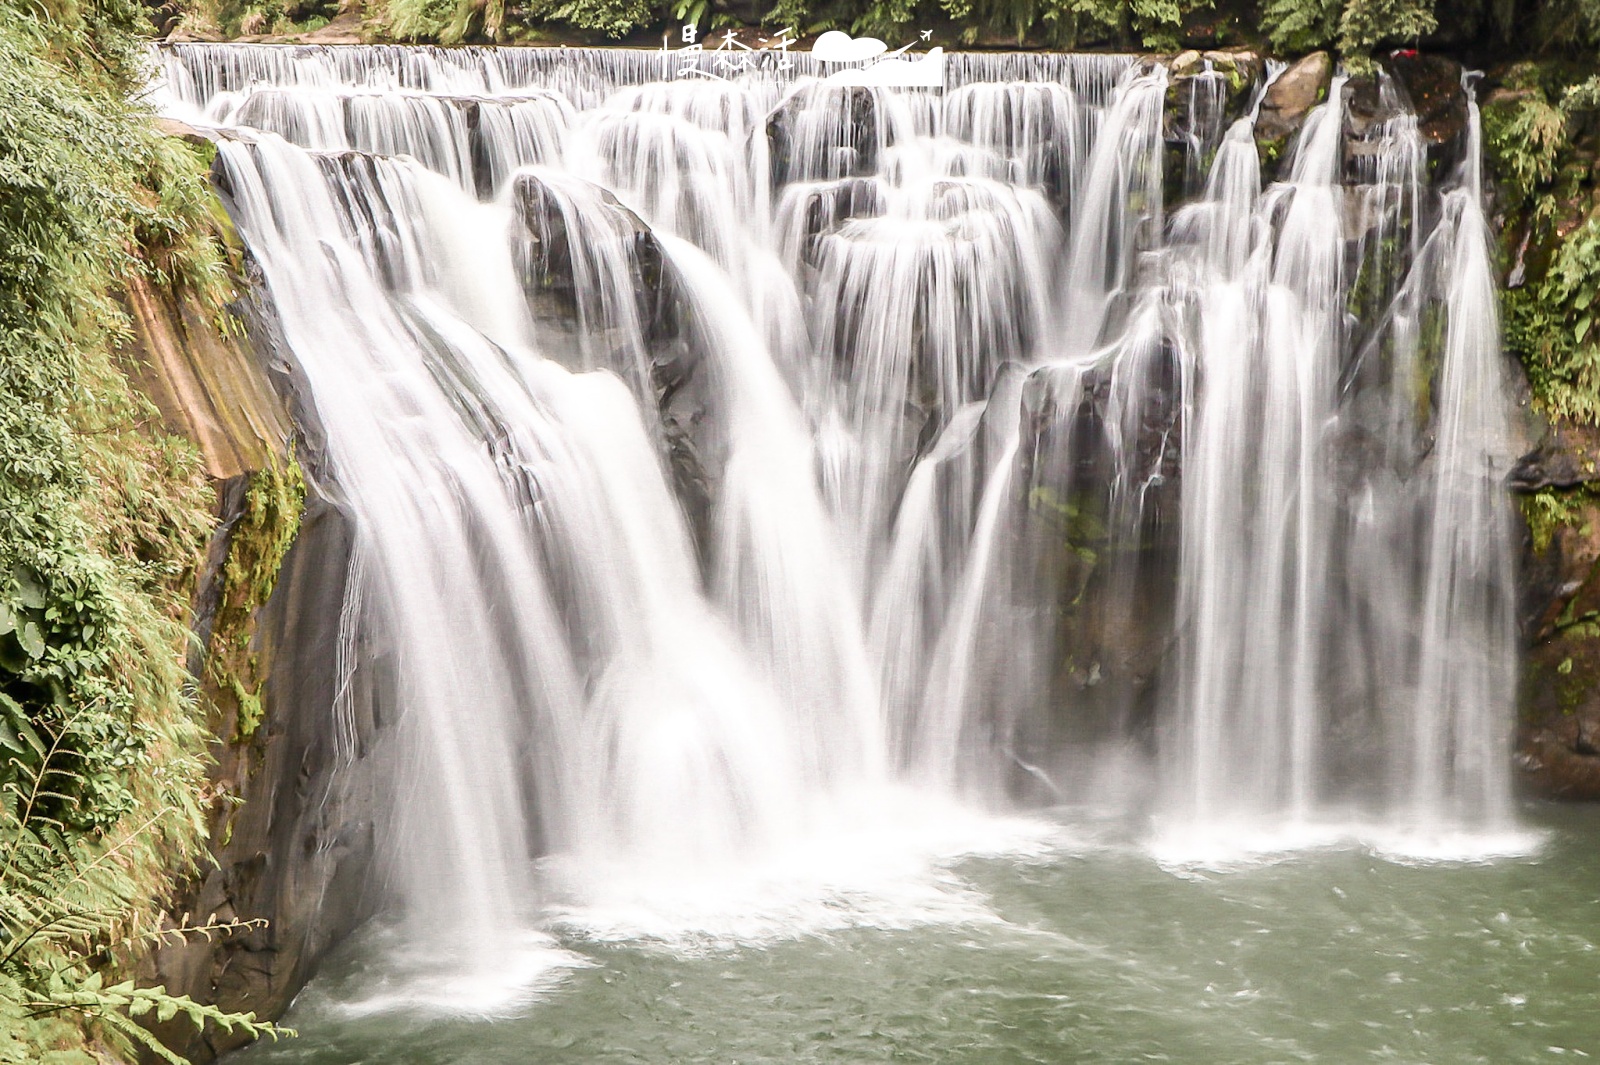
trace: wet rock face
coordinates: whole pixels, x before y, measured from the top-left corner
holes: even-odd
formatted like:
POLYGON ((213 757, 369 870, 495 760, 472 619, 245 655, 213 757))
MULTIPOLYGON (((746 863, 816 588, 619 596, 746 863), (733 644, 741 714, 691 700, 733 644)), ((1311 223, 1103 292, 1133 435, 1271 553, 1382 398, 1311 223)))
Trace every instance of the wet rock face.
POLYGON ((378 267, 379 277, 386 286, 398 289, 407 285, 409 265, 401 243, 402 224, 399 219, 409 210, 406 204, 391 204, 383 192, 384 185, 380 172, 381 163, 377 157, 363 152, 346 151, 318 154, 315 162, 327 177, 335 208, 339 211, 355 241, 378 267))
POLYGON ((1457 160, 1463 147, 1469 118, 1467 96, 1462 84, 1462 68, 1459 63, 1438 55, 1426 55, 1411 50, 1392 53, 1387 64, 1391 74, 1404 91, 1418 119, 1419 131, 1429 146, 1430 159, 1449 164, 1457 160))
POLYGON ((1283 159, 1291 138, 1300 128, 1309 112, 1326 99, 1333 72, 1332 60, 1326 52, 1316 52, 1302 58, 1286 69, 1267 91, 1263 99, 1255 129, 1256 138, 1265 166, 1283 159))
POLYGON ((289 433, 288 420, 263 376, 239 348, 217 332, 200 308, 138 277, 129 280, 123 298, 129 314, 131 336, 126 364, 133 382, 158 408, 165 430, 193 441, 200 449, 208 475, 218 484, 231 483, 278 460, 289 433))
MULTIPOLYGON (((552 330, 572 334, 587 330, 593 359, 593 340, 642 341, 652 356, 670 356, 671 343, 681 332, 680 309, 660 245, 647 224, 609 192, 595 187, 584 191, 602 207, 598 215, 588 215, 535 174, 521 174, 512 182, 513 256, 533 318, 547 336, 552 330), (586 293, 595 287, 594 273, 610 267, 618 271, 612 290, 597 300, 586 293), (637 328, 642 335, 636 338, 597 338, 591 335, 637 328), (614 305, 625 298, 636 301, 632 308, 614 305), (605 296, 617 297, 612 306, 607 306, 605 296)), ((627 380, 632 367, 619 365, 613 367, 627 380)))
MULTIPOLYGON (((214 776, 220 788, 244 801, 219 811, 212 829, 215 864, 178 890, 172 919, 186 912, 193 923, 233 920, 256 923, 247 930, 210 938, 192 936, 163 943, 146 962, 145 978, 163 982, 170 991, 263 1017, 280 1017, 325 955, 372 914, 368 887, 373 863, 374 795, 361 791, 359 769, 343 761, 335 739, 336 661, 340 614, 350 558, 350 529, 336 508, 323 500, 312 500, 258 631, 261 657, 271 663, 262 698, 268 721, 246 742, 231 739, 235 723, 222 721, 214 776)), ((181 1021, 158 1030, 171 1046, 196 1062, 208 1061, 247 1041, 246 1037, 209 1028, 200 1034, 181 1021)), ((379 729, 370 699, 355 695, 353 719, 357 756, 379 729)))
MULTIPOLYGON (((520 174, 513 182, 511 195, 517 235, 524 239, 513 244, 518 269, 531 300, 549 297, 555 301, 541 317, 577 319, 574 233, 560 197, 542 178, 532 174, 520 174)), ((660 288, 662 255, 651 230, 640 218, 608 191, 595 186, 591 192, 601 201, 624 242, 631 246, 630 253, 637 270, 639 287, 654 290, 660 288)))
POLYGON ((1046 763, 1051 752, 1134 737, 1148 743, 1158 694, 1158 664, 1165 660, 1171 642, 1179 546, 1181 381, 1175 353, 1165 346, 1145 359, 1131 393, 1118 394, 1109 365, 1082 372, 1045 367, 1031 373, 1024 387, 1022 470, 1025 486, 1027 580, 1061 590, 1047 620, 1053 631, 1052 659, 1059 666, 1048 682, 1055 696, 1042 701, 1046 707, 1072 707, 1071 716, 1048 712, 1021 725, 1017 753, 1029 763, 1046 763))
POLYGON ((1517 750, 1526 783, 1538 793, 1562 799, 1600 800, 1600 501, 1587 492, 1575 504, 1568 521, 1555 529, 1545 545, 1530 543, 1523 570, 1523 605, 1529 645, 1523 680, 1522 709, 1518 725, 1517 750))
MULTIPOLYGON (((510 194, 514 218, 513 252, 519 274, 538 320, 563 320, 576 329, 579 317, 577 263, 587 241, 597 236, 579 231, 580 222, 559 192, 537 174, 521 173, 513 180, 510 194)), ((604 224, 610 232, 597 235, 614 237, 624 248, 643 312, 655 307, 662 285, 663 255, 652 230, 635 212, 620 202, 612 192, 599 186, 587 186, 585 191, 602 205, 604 224)))
POLYGON ((1265 64, 1259 55, 1249 51, 1186 51, 1175 55, 1167 64, 1169 77, 1162 131, 1166 146, 1165 181, 1167 201, 1172 204, 1195 196, 1202 190, 1208 166, 1228 127, 1246 113, 1254 90, 1265 76, 1265 64))
MULTIPOLYGON (((154 402, 165 427, 198 445, 217 497, 217 523, 194 587, 191 620, 196 639, 189 660, 215 737, 211 778, 220 797, 208 811, 213 860, 173 888, 165 927, 244 921, 247 927, 226 934, 173 936, 159 941, 140 964, 139 979, 229 1010, 279 1017, 325 952, 366 917, 363 889, 370 860, 369 815, 356 794, 333 789, 338 759, 334 737, 334 654, 349 558, 349 533, 332 503, 314 497, 269 601, 256 617, 227 599, 227 566, 260 550, 259 535, 288 537, 290 515, 251 499, 263 476, 286 477, 293 452, 315 481, 321 452, 314 410, 279 352, 279 330, 259 285, 251 286, 252 262, 244 256, 233 264, 245 282, 244 294, 227 310, 244 323, 249 342, 217 332, 207 311, 179 292, 132 280, 124 296, 132 329, 123 356, 133 382, 154 402), (259 683, 264 720, 258 722, 214 668, 230 648, 249 651, 252 676, 235 676, 243 684, 259 683)), ((153 1026, 158 1035, 184 1056, 203 1063, 246 1040, 212 1028, 200 1033, 182 1018, 153 1026)), ((356 714, 353 733, 358 744, 373 732, 373 721, 356 714)), ((189 139, 187 130, 167 128, 168 134, 189 139)))
POLYGON ((793 181, 866 176, 876 172, 884 140, 877 100, 871 88, 817 84, 790 95, 769 117, 766 125, 773 187, 793 181))
POLYGON ((1372 179, 1370 162, 1382 153, 1387 125, 1406 114, 1406 108, 1398 93, 1391 91, 1385 95, 1377 77, 1350 78, 1345 87, 1346 106, 1342 134, 1342 161, 1345 182, 1352 185, 1372 179))
POLYGON ((597 187, 575 190, 600 210, 588 211, 537 175, 524 173, 513 180, 513 257, 545 354, 578 369, 609 369, 631 385, 643 405, 656 414, 654 427, 679 497, 702 549, 710 543, 711 490, 720 450, 704 433, 715 420, 707 416, 710 392, 670 264, 650 227, 607 190, 597 187), (609 281, 596 279, 611 270, 609 281))
POLYGON ((1516 742, 1524 783, 1533 791, 1553 798, 1600 801, 1600 428, 1562 423, 1550 427, 1538 444, 1513 469, 1507 482, 1520 496, 1529 527, 1519 574, 1519 609, 1526 650, 1516 742))
POLYGON ((511 197, 514 217, 513 253, 520 278, 536 323, 557 322, 569 329, 577 329, 579 321, 577 284, 574 274, 572 238, 566 216, 555 197, 542 180, 530 175, 523 175, 514 180, 511 197))
POLYGON ((1600 428, 1567 424, 1552 427, 1536 447, 1525 454, 1512 469, 1508 477, 1508 484, 1514 491, 1531 492, 1550 487, 1562 489, 1578 488, 1600 479, 1600 428))
POLYGON ((474 187, 479 199, 485 201, 493 200, 511 170, 524 163, 544 163, 549 161, 544 153, 555 150, 546 144, 530 156, 518 153, 506 154, 504 145, 497 142, 497 126, 501 131, 508 124, 515 128, 515 116, 521 108, 535 107, 548 108, 549 113, 560 114, 563 99, 552 95, 547 97, 495 98, 465 97, 437 97, 440 102, 459 112, 467 134, 468 151, 474 187))
POLYGON ((1353 78, 1347 85, 1347 108, 1344 132, 1344 162, 1347 180, 1361 181, 1364 161, 1381 151, 1386 124, 1403 115, 1414 114, 1426 158, 1427 176, 1436 183, 1446 179, 1460 162, 1466 145, 1468 106, 1460 64, 1443 57, 1406 51, 1394 53, 1386 62, 1387 87, 1376 77, 1353 78))
POLYGON ((846 178, 833 182, 819 183, 806 190, 803 208, 804 228, 799 250, 801 258, 812 267, 819 266, 821 258, 819 244, 823 237, 836 231, 850 219, 876 217, 884 212, 883 190, 878 180, 873 178, 846 178))

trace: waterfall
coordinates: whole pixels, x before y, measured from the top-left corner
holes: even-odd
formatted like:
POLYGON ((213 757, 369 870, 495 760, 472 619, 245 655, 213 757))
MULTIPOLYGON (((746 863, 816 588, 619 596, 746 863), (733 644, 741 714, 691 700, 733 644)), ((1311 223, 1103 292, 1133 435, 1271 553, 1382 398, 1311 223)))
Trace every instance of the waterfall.
MULTIPOLYGON (((1317 683, 1328 617, 1327 462, 1322 438, 1333 402, 1343 318, 1342 233, 1336 180, 1340 146, 1342 78, 1335 78, 1328 101, 1308 116, 1287 183, 1269 190, 1259 210, 1280 216, 1270 244, 1237 282, 1228 276, 1240 256, 1225 233, 1207 240, 1218 257, 1198 268, 1225 289, 1243 283, 1243 293, 1202 294, 1202 317, 1214 304, 1220 321, 1205 321, 1198 363, 1219 375, 1207 378, 1186 480, 1186 513, 1200 519, 1185 527, 1184 609, 1194 611, 1184 705, 1194 814, 1206 822, 1226 806, 1283 811, 1304 819, 1314 798, 1320 737, 1317 683)), ((1225 200, 1207 222, 1251 233, 1252 220, 1225 200)), ((1229 196, 1233 159, 1224 157, 1208 196, 1229 196)))
POLYGON ((1511 568, 1514 552, 1509 501, 1499 487, 1505 476, 1506 437, 1509 432, 1489 233, 1482 206, 1480 129, 1475 101, 1470 100, 1470 137, 1459 186, 1446 195, 1434 262, 1425 262, 1435 303, 1442 297, 1446 322, 1438 381, 1438 409, 1426 522, 1421 637, 1417 651, 1418 684, 1411 712, 1409 791, 1417 816, 1503 824, 1509 817, 1509 771, 1501 709, 1512 702, 1516 682, 1517 640, 1511 568))
POLYGON ((269 283, 289 343, 310 383, 325 432, 332 494, 354 513, 360 596, 351 620, 381 652, 368 655, 368 668, 387 673, 395 726, 381 755, 392 775, 394 818, 384 827, 387 876, 407 903, 417 934, 444 952, 463 949, 497 958, 508 945, 496 926, 528 909, 516 890, 530 864, 516 745, 503 740, 517 734, 534 697, 554 703, 576 701, 580 684, 538 560, 539 546, 526 532, 525 505, 506 485, 519 443, 542 428, 502 418, 493 391, 505 374, 491 342, 475 330, 436 331, 428 308, 390 299, 382 274, 409 286, 443 263, 423 254, 442 250, 426 230, 425 189, 446 181, 405 160, 376 160, 372 166, 346 166, 348 155, 312 156, 270 135, 256 141, 221 141, 218 166, 238 222, 269 283), (387 226, 383 251, 352 238, 357 225, 387 226), (500 456, 484 445, 486 434, 504 429, 500 456), (354 200, 367 209, 358 215, 342 209, 354 200), (477 362, 492 376, 473 380, 477 362))
POLYGON ((152 50, 158 104, 218 138, 217 183, 260 271, 319 431, 316 486, 349 520, 355 544, 339 667, 377 692, 383 726, 366 750, 341 727, 347 770, 389 797, 377 882, 407 940, 443 956, 514 954, 558 919, 671 936, 675 921, 712 937, 758 935, 737 885, 783 897, 775 924, 861 920, 863 868, 904 870, 1012 838, 1011 809, 1115 804, 1156 824, 1151 846, 1183 858, 1382 831, 1492 835, 1511 826, 1508 730, 1516 672, 1506 394, 1478 160, 1477 110, 1470 108, 1458 166, 1431 179, 1416 119, 1386 73, 1369 87, 1383 115, 1353 141, 1341 74, 1274 172, 1259 159, 1252 125, 1263 87, 1236 95, 1209 65, 1188 76, 1128 56, 951 56, 944 90, 837 86, 803 53, 786 66, 764 53, 739 80, 678 76, 683 56, 626 50, 179 45, 152 50))

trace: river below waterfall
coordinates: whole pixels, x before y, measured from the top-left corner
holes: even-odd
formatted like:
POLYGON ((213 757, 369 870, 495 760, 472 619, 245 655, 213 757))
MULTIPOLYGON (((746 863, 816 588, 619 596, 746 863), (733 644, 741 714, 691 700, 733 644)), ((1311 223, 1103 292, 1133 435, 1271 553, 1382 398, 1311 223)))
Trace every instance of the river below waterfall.
MULTIPOLYGON (((379 978, 390 945, 369 939, 348 945, 300 998, 289 1018, 301 1037, 240 1054, 239 1065, 491 1065, 624 1062, 1171 1062, 1231 1064, 1290 1062, 1510 1063, 1600 1056, 1595 994, 1600 987, 1600 852, 1593 846, 1600 810, 1539 807, 1525 811, 1527 822, 1549 833, 1535 854, 1486 862, 1438 863, 1388 860, 1366 846, 1307 851, 1280 860, 1212 870, 1164 868, 1140 847, 1068 831, 1026 858, 967 859, 949 867, 946 888, 967 912, 896 928, 892 910, 876 914, 880 926, 847 928, 749 947, 699 947, 562 932, 559 949, 571 955, 532 1002, 491 1020, 395 1006, 409 993, 379 978)), ((929 916, 913 904, 903 916, 914 922, 929 916)))

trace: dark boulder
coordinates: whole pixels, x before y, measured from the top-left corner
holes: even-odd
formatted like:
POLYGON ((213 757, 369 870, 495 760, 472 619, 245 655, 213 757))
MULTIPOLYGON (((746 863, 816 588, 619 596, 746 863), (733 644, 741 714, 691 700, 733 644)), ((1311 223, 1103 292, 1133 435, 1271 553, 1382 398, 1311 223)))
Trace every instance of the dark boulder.
POLYGON ((1344 132, 1344 163, 1347 181, 1373 181, 1372 161, 1384 150, 1388 124, 1403 116, 1414 115, 1426 156, 1427 178, 1435 182, 1450 178, 1464 151, 1469 110, 1459 64, 1443 57, 1423 55, 1410 50, 1392 53, 1380 75, 1354 78, 1347 85, 1348 103, 1344 132))
MULTIPOLYGON (((636 300, 637 323, 643 331, 642 340, 649 347, 659 347, 675 337, 679 329, 678 304, 667 273, 663 252, 650 227, 610 192, 597 186, 586 186, 577 196, 554 187, 537 174, 521 173, 513 180, 511 198, 514 222, 512 247, 515 264, 536 323, 566 330, 613 331, 629 325, 618 309, 582 302, 594 299, 596 294, 579 292, 579 274, 594 277, 597 271, 618 270, 618 276, 610 278, 616 293, 630 289, 636 300)), ((626 376, 631 367, 613 367, 626 376)))
POLYGON ((803 191, 803 202, 799 207, 804 223, 799 250, 801 259, 813 267, 820 263, 819 242, 852 218, 877 217, 883 213, 885 206, 882 186, 876 178, 854 177, 830 182, 810 184, 803 191))
POLYGON ((1115 375, 1109 363, 1089 368, 1045 367, 1034 371, 1025 382, 1022 405, 1023 585, 1055 589, 1043 620, 1050 637, 1048 660, 1057 663, 1043 707, 1071 707, 1071 714, 1046 709, 1019 723, 1016 749, 1020 758, 1057 776, 1053 756, 1099 744, 1146 745, 1151 742, 1159 673, 1172 641, 1179 542, 1181 371, 1175 351, 1161 343, 1141 358, 1126 359, 1115 375))
POLYGON ((630 385, 644 410, 702 554, 710 543, 710 488, 719 450, 706 436, 713 419, 706 417, 711 391, 692 337, 691 323, 670 264, 650 227, 608 191, 588 184, 562 189, 533 173, 520 173, 510 187, 514 222, 511 236, 513 257, 545 354, 577 369, 609 369, 630 385))
POLYGON ((1548 487, 1568 489, 1600 481, 1600 429, 1590 426, 1565 423, 1551 427, 1539 444, 1517 461, 1508 477, 1508 484, 1514 491, 1529 492, 1548 487))
POLYGON ((773 187, 797 180, 820 180, 869 175, 877 171, 881 149, 887 145, 886 132, 879 110, 877 96, 870 87, 831 85, 822 81, 791 94, 773 112, 766 122, 773 187))
POLYGON ((1460 160, 1464 151, 1469 118, 1468 100, 1462 81, 1462 68, 1459 63, 1438 55, 1428 55, 1409 50, 1391 53, 1386 65, 1417 116, 1419 130, 1427 146, 1430 169, 1435 178, 1443 178, 1460 160))

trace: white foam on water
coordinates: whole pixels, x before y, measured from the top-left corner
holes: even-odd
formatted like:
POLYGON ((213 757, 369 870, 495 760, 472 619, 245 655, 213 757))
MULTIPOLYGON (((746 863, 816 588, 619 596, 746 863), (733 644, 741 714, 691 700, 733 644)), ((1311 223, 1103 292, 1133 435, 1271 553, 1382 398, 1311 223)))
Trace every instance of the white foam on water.
POLYGON ((681 953, 764 945, 811 935, 861 928, 896 930, 922 926, 1000 922, 986 897, 962 877, 955 866, 969 858, 1041 861, 1058 852, 1060 827, 1040 819, 984 813, 929 792, 889 786, 844 793, 816 806, 801 832, 733 861, 636 864, 552 857, 542 864, 555 903, 548 910, 552 925, 566 933, 590 941, 650 944, 681 953))
POLYGON ((1303 859, 1312 851, 1359 850, 1398 864, 1473 864, 1537 856, 1548 841, 1549 833, 1523 828, 1488 829, 1444 825, 1426 821, 1393 823, 1354 818, 1275 821, 1268 819, 1219 820, 1201 827, 1189 822, 1161 823, 1141 847, 1160 867, 1176 873, 1222 872, 1303 859))
POLYGON ((1550 842, 1551 832, 1519 827, 1488 831, 1463 828, 1454 830, 1436 825, 1385 825, 1370 827, 1361 837, 1362 843, 1379 857, 1401 864, 1478 864, 1506 860, 1538 858, 1550 842))
POLYGON ((570 972, 594 965, 586 957, 564 948, 549 934, 510 926, 497 931, 504 948, 493 967, 464 964, 462 958, 447 951, 420 949, 400 928, 386 925, 363 932, 363 946, 375 962, 361 973, 358 992, 349 998, 326 993, 313 1004, 336 1017, 354 1019, 392 1014, 410 1019, 450 1016, 494 1019, 515 1016, 559 987, 570 972))

